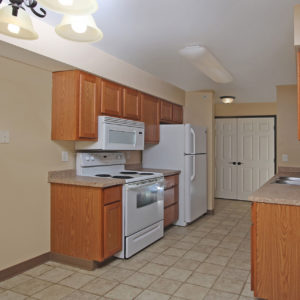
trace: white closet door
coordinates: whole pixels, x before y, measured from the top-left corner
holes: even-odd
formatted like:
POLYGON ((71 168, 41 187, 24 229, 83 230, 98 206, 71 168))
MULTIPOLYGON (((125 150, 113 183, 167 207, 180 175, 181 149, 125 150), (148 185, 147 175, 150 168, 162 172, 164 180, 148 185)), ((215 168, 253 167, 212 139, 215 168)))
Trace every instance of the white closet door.
POLYGON ((233 164, 237 161, 237 119, 216 119, 215 151, 215 162, 216 168, 215 172, 216 176, 215 181, 215 193, 217 198, 236 199, 237 197, 237 166, 233 164))
POLYGON ((237 170, 237 185, 238 189, 237 194, 237 199, 244 200, 248 200, 248 197, 274 175, 274 161, 275 157, 274 140, 274 118, 242 118, 238 120, 238 152, 237 159, 238 165, 237 170))

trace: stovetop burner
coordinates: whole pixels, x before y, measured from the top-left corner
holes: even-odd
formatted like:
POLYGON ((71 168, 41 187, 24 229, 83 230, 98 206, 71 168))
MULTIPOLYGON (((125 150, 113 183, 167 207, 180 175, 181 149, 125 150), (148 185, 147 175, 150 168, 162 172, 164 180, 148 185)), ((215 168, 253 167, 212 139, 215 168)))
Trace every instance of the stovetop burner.
POLYGON ((154 173, 146 172, 143 172, 138 174, 142 175, 154 175, 154 173))
POLYGON ((107 174, 97 174, 94 176, 101 177, 111 177, 111 175, 107 174))
POLYGON ((119 176, 114 176, 111 178, 122 179, 130 179, 134 177, 130 176, 125 176, 117 175, 119 176))
POLYGON ((122 171, 124 172, 120 172, 120 174, 126 174, 124 175, 128 174, 127 175, 133 174, 132 175, 138 174, 138 172, 132 171, 122 171))

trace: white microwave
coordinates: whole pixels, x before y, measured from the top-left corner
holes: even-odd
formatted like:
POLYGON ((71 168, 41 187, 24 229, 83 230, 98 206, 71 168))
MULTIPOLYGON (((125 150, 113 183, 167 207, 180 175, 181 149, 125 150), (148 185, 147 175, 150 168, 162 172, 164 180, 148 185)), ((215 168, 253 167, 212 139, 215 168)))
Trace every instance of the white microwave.
POLYGON ((75 149, 78 150, 144 150, 144 123, 125 119, 117 118, 106 116, 98 116, 98 141, 79 141, 75 143, 75 149))

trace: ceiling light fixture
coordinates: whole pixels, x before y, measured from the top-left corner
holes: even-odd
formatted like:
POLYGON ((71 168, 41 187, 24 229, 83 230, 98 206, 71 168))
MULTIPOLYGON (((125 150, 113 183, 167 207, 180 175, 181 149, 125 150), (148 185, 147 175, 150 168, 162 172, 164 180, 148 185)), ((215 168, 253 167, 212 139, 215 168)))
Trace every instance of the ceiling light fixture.
POLYGON ((179 49, 179 53, 186 58, 196 67, 209 78, 218 83, 230 83, 233 79, 231 75, 221 64, 208 49, 202 46, 196 45, 191 45, 193 46, 188 46, 180 50, 179 49))
MULTIPOLYGON (((43 8, 39 8, 39 12, 36 8, 39 3, 50 9, 65 14, 60 25, 58 25, 55 30, 57 34, 66 39, 81 42, 95 42, 100 40, 103 38, 103 34, 96 24, 91 14, 95 12, 98 8, 97 0, 16 0, 9 0, 9 4, 0 9, 0 33, 13 37, 21 39, 34 40, 38 38, 38 33, 34 30, 30 16, 26 13, 25 8, 29 8, 35 15, 41 18, 45 17, 47 13, 43 8)), ((4 1, 0 0, 0 4, 4 1)))
POLYGON ((220 97, 220 98, 224 104, 229 104, 233 103, 233 102, 236 98, 237 97, 229 96, 224 96, 220 97))

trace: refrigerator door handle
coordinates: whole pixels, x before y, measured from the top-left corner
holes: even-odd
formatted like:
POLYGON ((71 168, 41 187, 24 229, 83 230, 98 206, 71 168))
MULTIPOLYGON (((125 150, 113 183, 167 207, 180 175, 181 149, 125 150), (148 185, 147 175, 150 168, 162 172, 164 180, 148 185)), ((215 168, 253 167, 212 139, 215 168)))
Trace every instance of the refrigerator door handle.
POLYGON ((193 144, 192 150, 193 148, 192 152, 193 151, 192 153, 196 153, 196 137, 195 132, 193 128, 189 128, 191 129, 192 140, 193 144))
POLYGON ((196 175, 195 170, 196 158, 194 155, 192 156, 193 164, 192 171, 191 182, 194 181, 196 175))
MULTIPOLYGON (((193 128, 191 128, 191 132, 193 145, 192 150, 194 154, 196 151, 196 137, 195 132, 193 128)), ((192 156, 193 163, 193 167, 192 172, 191 181, 194 181, 196 175, 195 170, 196 159, 195 156, 192 156)))

